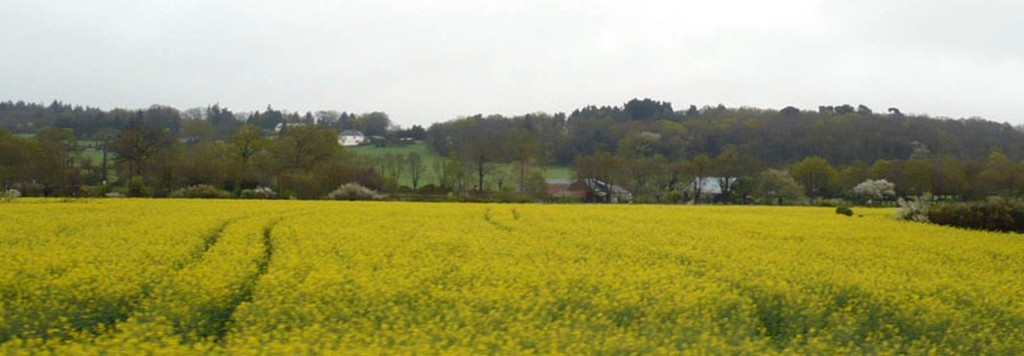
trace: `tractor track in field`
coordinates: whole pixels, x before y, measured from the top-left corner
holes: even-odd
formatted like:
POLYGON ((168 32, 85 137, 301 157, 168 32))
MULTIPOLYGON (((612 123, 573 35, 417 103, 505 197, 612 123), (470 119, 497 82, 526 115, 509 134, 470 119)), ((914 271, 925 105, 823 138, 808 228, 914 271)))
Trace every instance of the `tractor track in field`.
MULTIPOLYGON (((190 257, 174 265, 167 275, 170 276, 193 265, 200 263, 204 259, 206 255, 219 241, 225 230, 233 223, 243 218, 242 216, 231 218, 222 222, 204 237, 202 245, 189 254, 190 257)), ((141 293, 133 301, 132 305, 136 306, 143 300, 149 299, 154 288, 164 280, 158 280, 143 285, 141 293)))
POLYGON ((240 217, 236 217, 224 221, 204 238, 202 245, 189 254, 190 258, 176 264, 172 270, 172 272, 177 272, 189 266, 200 262, 204 257, 220 239, 227 227, 242 218, 240 217))
MULTIPOLYGON (((226 333, 228 322, 235 309, 251 292, 250 284, 257 279, 259 275, 265 272, 273 248, 269 243, 271 229, 281 218, 274 220, 263 229, 263 235, 261 241, 264 246, 264 252, 258 263, 257 274, 244 281, 242 296, 232 298, 229 306, 209 311, 213 323, 212 332, 198 332, 199 335, 207 338, 212 337, 218 340, 222 339, 226 333)), ((238 216, 222 222, 205 236, 201 246, 189 253, 189 257, 173 266, 166 276, 171 276, 192 266, 203 263, 207 255, 220 241, 225 231, 234 223, 247 217, 245 216, 238 216)), ((121 309, 119 313, 101 323, 106 330, 110 330, 131 318, 144 303, 151 298, 155 288, 167 280, 161 279, 142 285, 142 291, 129 300, 127 307, 121 309)), ((188 335, 181 334, 184 342, 188 339, 188 335)))
MULTIPOLYGON (((171 276, 191 266, 201 263, 209 252, 220 240, 226 229, 234 223, 246 216, 236 216, 222 222, 204 237, 202 245, 190 253, 190 257, 183 261, 175 264, 166 276, 171 276)), ((142 292, 134 297, 130 302, 130 306, 123 315, 105 325, 108 329, 129 319, 143 303, 151 298, 154 288, 163 283, 166 279, 161 279, 143 285, 142 292)))
POLYGON ((235 312, 242 303, 252 301, 252 297, 256 286, 262 276, 266 274, 274 254, 274 246, 272 232, 274 228, 284 217, 280 217, 273 220, 263 228, 262 235, 262 242, 264 249, 263 253, 257 264, 257 268, 256 273, 248 277, 246 281, 242 283, 241 292, 232 298, 229 304, 222 309, 223 317, 214 319, 212 324, 214 332, 208 336, 215 342, 219 344, 223 343, 231 327, 235 320, 235 312))
MULTIPOLYGON (((139 292, 124 299, 111 301, 111 306, 95 317, 88 317, 70 321, 74 333, 87 332, 95 334, 117 332, 118 325, 124 323, 137 314, 144 312, 139 309, 145 308, 147 301, 152 299, 156 290, 170 278, 181 271, 202 263, 206 260, 207 256, 221 240, 225 231, 238 221, 247 217, 239 216, 222 221, 209 230, 198 247, 194 248, 180 261, 173 264, 163 278, 151 281, 142 285, 139 292)), ((304 213, 298 212, 270 218, 262 228, 260 239, 262 252, 255 261, 256 269, 253 273, 238 282, 238 290, 226 303, 200 312, 206 321, 205 325, 196 330, 196 325, 176 327, 175 336, 181 337, 182 342, 189 343, 205 340, 220 343, 224 342, 235 321, 235 313, 242 303, 251 301, 259 280, 267 273, 275 252, 273 230, 282 220, 304 213)), ((19 336, 18 335, 0 335, 0 345, 19 336)), ((46 335, 41 334, 37 335, 46 338, 46 335)))
POLYGON ((259 280, 267 273, 275 252, 275 246, 273 236, 273 230, 280 222, 288 218, 308 213, 305 211, 300 211, 285 214, 270 220, 268 224, 263 228, 262 235, 263 253, 257 264, 257 268, 256 272, 247 278, 241 285, 241 292, 233 297, 229 303, 222 310, 222 317, 215 319, 212 323, 214 332, 206 336, 216 344, 222 344, 226 341, 226 337, 236 320, 235 314, 240 305, 243 303, 252 301, 256 286, 259 284, 259 280))
MULTIPOLYGON (((513 231, 513 227, 499 221, 495 219, 490 208, 485 208, 483 215, 483 219, 488 223, 494 227, 503 231, 511 233, 513 231)), ((516 220, 518 220, 518 212, 517 214, 513 208, 513 215, 516 220)))
MULTIPOLYGON (((143 302, 151 297, 154 288, 162 282, 158 280, 141 285, 138 293, 121 300, 112 300, 108 306, 94 317, 87 317, 77 316, 70 318, 69 322, 72 326, 70 329, 76 332, 83 332, 98 333, 102 330, 110 330, 120 323, 124 322, 132 316, 143 302)), ((233 223, 243 217, 235 217, 222 221, 204 236, 201 246, 188 253, 186 258, 172 265, 167 275, 171 275, 202 261, 207 252, 217 243, 225 230, 233 223)), ((11 334, 9 335, 0 335, 0 345, 18 336, 11 334)), ((40 334, 39 337, 48 338, 46 334, 40 334)))

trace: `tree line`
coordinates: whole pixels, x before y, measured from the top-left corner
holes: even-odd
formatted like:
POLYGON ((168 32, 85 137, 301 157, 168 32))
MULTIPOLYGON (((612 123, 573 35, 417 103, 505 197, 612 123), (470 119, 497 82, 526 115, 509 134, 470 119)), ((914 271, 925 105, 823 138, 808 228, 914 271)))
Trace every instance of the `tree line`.
POLYGON ((166 106, 153 106, 144 110, 103 110, 54 102, 49 105, 0 101, 0 183, 4 189, 17 188, 31 195, 62 195, 95 194, 94 190, 118 190, 130 195, 162 196, 189 185, 207 184, 232 192, 266 186, 300 198, 319 198, 341 183, 354 182, 374 189, 420 193, 450 193, 481 196, 501 195, 535 199, 545 196, 543 169, 554 166, 572 168, 578 178, 597 179, 626 189, 640 202, 794 203, 806 199, 838 198, 863 199, 852 188, 867 181, 884 181, 895 186, 885 197, 926 193, 965 201, 994 195, 1017 196, 1024 192, 1024 134, 1018 128, 977 118, 951 119, 905 114, 893 107, 880 114, 863 105, 820 106, 817 110, 733 108, 718 105, 675 110, 669 102, 635 98, 619 106, 587 106, 568 113, 534 113, 510 117, 475 115, 408 129, 396 128, 384 112, 357 114, 336 111, 282 112, 269 106, 261 111, 240 114, 216 105, 182 111, 166 106), (438 159, 428 160, 418 154, 384 156, 376 159, 355 156, 337 144, 338 132, 355 128, 388 144, 403 138, 423 140, 438 159), (109 158, 83 155, 83 144, 109 153, 109 158))
POLYGON ((266 111, 251 113, 244 118, 216 105, 200 110, 179 111, 166 106, 154 106, 144 110, 131 111, 119 109, 109 111, 67 106, 56 102, 49 106, 6 102, 0 104, 0 116, 5 127, 0 127, 0 189, 16 189, 24 195, 55 196, 99 195, 113 193, 135 196, 167 196, 176 189, 202 184, 232 192, 269 186, 282 195, 303 198, 319 198, 343 183, 356 183, 371 187, 381 186, 375 163, 362 160, 343 149, 338 143, 339 127, 359 129, 388 136, 399 133, 415 135, 416 130, 394 131, 387 115, 379 112, 359 114, 321 112, 316 119, 312 115, 286 114, 268 107, 266 111), (103 156, 83 154, 86 145, 103 156), (40 120, 23 120, 27 115, 40 120), (28 129, 48 124, 38 129, 28 129))
MULTIPOLYGON (((168 106, 154 105, 143 110, 114 109, 105 111, 98 108, 69 105, 56 100, 48 105, 18 101, 1 101, 0 106, 0 126, 10 133, 19 134, 31 134, 43 128, 52 127, 71 129, 78 140, 102 140, 110 137, 142 117, 148 126, 162 129, 174 136, 192 139, 226 139, 246 122, 264 130, 272 130, 280 124, 317 124, 334 128, 338 130, 356 129, 370 136, 387 136, 392 134, 393 124, 385 112, 374 112, 359 114, 333 110, 324 110, 304 113, 278 110, 269 105, 265 110, 250 112, 234 112, 217 104, 205 107, 190 108, 183 111, 168 106)), ((414 126, 402 133, 422 136, 424 129, 418 126, 414 126)))
MULTIPOLYGON (((885 180, 896 185, 892 195, 913 195, 927 192, 953 199, 976 199, 991 195, 1019 195, 1024 189, 1024 167, 1022 163, 1024 135, 1018 128, 977 118, 957 120, 905 114, 895 107, 880 114, 863 105, 821 106, 815 112, 788 107, 778 110, 708 106, 675 111, 670 103, 646 99, 632 99, 621 106, 583 107, 567 115, 536 113, 512 117, 475 115, 433 124, 427 130, 426 141, 440 155, 459 160, 472 177, 471 189, 485 192, 489 168, 510 165, 523 172, 550 165, 574 167, 578 178, 591 178, 626 188, 639 201, 705 201, 737 203, 798 201, 804 198, 856 198, 851 188, 868 180, 885 180)), ((526 186, 524 175, 518 185, 526 186)))

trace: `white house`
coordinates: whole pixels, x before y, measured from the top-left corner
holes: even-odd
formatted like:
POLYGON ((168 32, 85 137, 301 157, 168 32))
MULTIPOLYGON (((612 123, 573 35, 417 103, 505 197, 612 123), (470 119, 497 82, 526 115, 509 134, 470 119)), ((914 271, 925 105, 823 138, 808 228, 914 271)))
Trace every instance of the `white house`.
POLYGON ((338 143, 343 146, 355 146, 360 144, 365 141, 365 137, 361 131, 349 129, 341 132, 338 139, 338 143))

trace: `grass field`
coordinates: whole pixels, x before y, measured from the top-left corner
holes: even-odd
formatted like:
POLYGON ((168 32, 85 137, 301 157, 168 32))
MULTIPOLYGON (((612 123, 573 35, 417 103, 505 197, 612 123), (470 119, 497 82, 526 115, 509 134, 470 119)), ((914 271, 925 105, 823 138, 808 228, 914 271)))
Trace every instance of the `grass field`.
POLYGON ((564 179, 576 178, 575 171, 568 167, 549 166, 544 168, 543 174, 545 178, 564 179))
MULTIPOLYGON (((405 155, 411 152, 419 153, 423 160, 425 169, 419 185, 436 183, 434 164, 439 158, 424 142, 417 142, 406 146, 396 147, 377 147, 368 145, 345 148, 360 157, 369 157, 375 159, 381 158, 388 154, 398 154, 405 155)), ((82 149, 78 158, 88 158, 94 167, 99 167, 103 160, 102 141, 90 140, 78 140, 79 145, 82 149)), ((543 169, 542 173, 545 178, 575 178, 575 172, 569 167, 548 166, 543 169)), ((399 181, 401 186, 412 187, 411 178, 406 170, 399 181)), ((108 151, 108 162, 112 167, 116 154, 108 151)), ((116 173, 114 169, 109 169, 108 174, 111 181, 116 181, 116 173)), ((32 134, 21 134, 18 136, 32 137, 32 134)))
POLYGON ((0 353, 268 353, 677 353, 894 353, 1021 354, 1024 350, 1024 239, 1019 235, 975 232, 893 220, 888 209, 856 209, 861 216, 845 217, 824 208, 383 203, 295 201, 159 200, 20 200, 0 205, 0 353))
MULTIPOLYGON (((424 142, 419 142, 407 146, 397 147, 378 147, 367 145, 346 148, 352 152, 360 156, 376 158, 384 157, 387 154, 400 154, 404 155, 413 152, 419 153, 423 159, 424 164, 426 168, 420 185, 435 183, 434 162, 440 159, 424 142)), ((568 167, 548 166, 543 169, 542 173, 545 178, 553 178, 566 179, 575 177, 575 171, 568 167)), ((411 178, 406 171, 400 179, 400 185, 411 187, 411 178)), ((509 173, 515 170, 508 168, 509 173)))
MULTIPOLYGON (((79 160, 77 164, 82 164, 81 159, 89 159, 91 166, 95 169, 99 169, 102 167, 103 159, 102 141, 78 140, 79 145, 82 149, 79 155, 79 160)), ((108 181, 115 182, 118 180, 116 169, 114 169, 114 164, 116 156, 116 153, 109 151, 107 153, 108 166, 109 168, 107 172, 108 181)))
MULTIPOLYGON (((82 145, 82 149, 80 153, 80 158, 87 158, 91 161, 92 165, 97 167, 101 165, 103 160, 102 142, 97 145, 82 145)), ((116 153, 109 151, 107 152, 108 164, 112 164, 116 156, 116 153)))
MULTIPOLYGON (((375 159, 380 159, 384 157, 388 154, 397 155, 406 155, 412 152, 418 153, 422 158, 424 169, 419 185, 436 184, 434 165, 439 158, 427 145, 421 142, 399 147, 378 147, 369 145, 350 147, 345 148, 362 157, 369 157, 375 159)), ((399 184, 404 186, 411 187, 412 183, 409 173, 405 171, 399 180, 399 184)))

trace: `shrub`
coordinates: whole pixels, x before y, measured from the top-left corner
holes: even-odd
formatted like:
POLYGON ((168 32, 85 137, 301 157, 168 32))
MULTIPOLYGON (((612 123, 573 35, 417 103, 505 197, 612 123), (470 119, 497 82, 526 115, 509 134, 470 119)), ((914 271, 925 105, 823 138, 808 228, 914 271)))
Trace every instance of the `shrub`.
POLYGON ((840 206, 835 209, 835 213, 848 216, 852 216, 854 211, 850 208, 846 206, 840 206))
POLYGON ((171 192, 169 196, 175 198, 228 198, 231 196, 229 192, 206 184, 200 184, 179 189, 171 192))
POLYGON ((273 199, 278 197, 277 193, 268 187, 260 186, 254 189, 245 189, 241 190, 239 195, 241 198, 252 199, 273 199))
POLYGON ((326 199, 339 200, 377 200, 383 198, 378 194, 372 190, 356 183, 346 183, 341 185, 336 189, 326 195, 326 199))
POLYGON ((37 196, 44 196, 43 191, 44 187, 38 182, 33 181, 26 183, 17 183, 13 185, 12 189, 18 191, 20 197, 37 196))
POLYGON ((929 220, 936 224, 983 230, 1009 232, 1024 232, 1024 202, 1017 200, 1008 200, 1000 198, 990 198, 984 202, 958 203, 947 203, 934 206, 928 214, 929 220))
POLYGON ((85 185, 80 188, 80 195, 84 197, 102 197, 109 192, 108 186, 96 185, 85 185))
POLYGON ((841 199, 821 199, 814 203, 818 206, 823 207, 839 207, 846 206, 848 203, 841 199))
POLYGON ((7 202, 12 201, 17 198, 21 197, 21 195, 22 195, 20 191, 16 189, 8 189, 4 191, 3 192, 2 197, 2 201, 7 202))
POLYGON ((921 222, 929 222, 929 216, 928 214, 931 200, 931 195, 927 193, 919 197, 913 197, 908 200, 901 198, 899 198, 897 202, 899 206, 897 210, 896 217, 897 219, 921 222))
POLYGON ((675 204, 681 203, 683 200, 683 195, 679 191, 673 190, 663 195, 662 201, 666 203, 675 204))
POLYGON ((136 176, 129 180, 127 184, 127 196, 135 197, 139 197, 148 196, 149 194, 146 188, 144 181, 142 177, 136 176))

